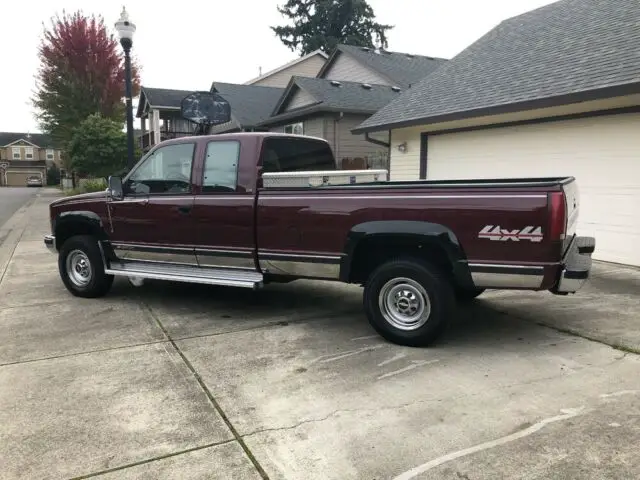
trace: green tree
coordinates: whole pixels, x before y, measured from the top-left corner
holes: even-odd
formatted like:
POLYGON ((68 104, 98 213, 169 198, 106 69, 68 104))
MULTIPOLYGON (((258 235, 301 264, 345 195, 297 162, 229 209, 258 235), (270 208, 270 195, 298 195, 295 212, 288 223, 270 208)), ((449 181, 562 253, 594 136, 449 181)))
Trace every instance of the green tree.
POLYGON ((283 7, 277 7, 279 12, 288 19, 289 25, 274 26, 270 27, 284 45, 303 56, 320 48, 329 55, 339 43, 372 48, 388 48, 387 32, 394 26, 376 22, 374 11, 366 0, 287 0, 283 7))
POLYGON ((126 134, 122 128, 122 123, 114 121, 98 113, 90 115, 75 128, 69 146, 70 162, 73 170, 82 175, 105 178, 126 168, 127 152, 126 134))
MULTIPOLYGON (((102 17, 85 16, 79 11, 69 15, 63 11, 63 16, 54 18, 50 29, 45 29, 39 48, 38 55, 40 63, 36 78, 36 88, 32 102, 37 111, 36 117, 42 130, 50 135, 57 144, 67 153, 74 129, 88 116, 94 113, 99 113, 105 117, 124 122, 125 108, 123 101, 125 72, 124 65, 124 55, 113 35, 108 33, 102 17)), ((139 75, 137 66, 134 61, 132 66, 133 96, 139 91, 139 75)), ((65 155, 65 167, 69 167, 68 162, 70 155, 65 155)))

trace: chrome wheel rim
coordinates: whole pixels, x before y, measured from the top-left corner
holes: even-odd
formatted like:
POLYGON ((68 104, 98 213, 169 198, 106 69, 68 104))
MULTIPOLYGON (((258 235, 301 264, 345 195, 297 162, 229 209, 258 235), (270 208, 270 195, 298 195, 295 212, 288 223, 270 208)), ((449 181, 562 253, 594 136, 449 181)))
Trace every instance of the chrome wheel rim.
POLYGON ((92 267, 87 255, 82 250, 73 250, 67 255, 66 262, 66 269, 69 280, 77 287, 85 287, 90 283, 92 276, 92 267))
POLYGON ((385 284, 380 291, 379 296, 379 307, 382 314, 386 321, 396 328, 406 331, 410 331, 420 328, 428 321, 431 311, 431 302, 424 288, 417 282, 408 278, 401 277, 392 279, 385 284))

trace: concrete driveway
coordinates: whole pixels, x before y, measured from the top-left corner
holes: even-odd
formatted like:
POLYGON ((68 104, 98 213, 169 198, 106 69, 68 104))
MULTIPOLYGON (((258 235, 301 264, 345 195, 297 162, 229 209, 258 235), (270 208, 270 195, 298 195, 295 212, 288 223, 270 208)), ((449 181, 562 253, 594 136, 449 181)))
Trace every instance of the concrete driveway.
POLYGON ((9 188, 0 188, 0 230, 5 223, 18 209, 24 205, 35 196, 39 189, 38 188, 16 187, 9 188))
POLYGON ((44 250, 40 236, 48 230, 46 188, 26 217, 14 221, 23 231, 0 283, 0 479, 33 478, 178 479, 462 479, 635 478, 640 468, 640 272, 600 264, 590 285, 576 296, 491 292, 460 312, 443 340, 431 349, 410 349, 386 343, 368 326, 361 307, 361 289, 308 281, 272 286, 261 292, 154 282, 137 289, 119 280, 109 296, 95 301, 70 297, 58 278, 55 258, 44 250))

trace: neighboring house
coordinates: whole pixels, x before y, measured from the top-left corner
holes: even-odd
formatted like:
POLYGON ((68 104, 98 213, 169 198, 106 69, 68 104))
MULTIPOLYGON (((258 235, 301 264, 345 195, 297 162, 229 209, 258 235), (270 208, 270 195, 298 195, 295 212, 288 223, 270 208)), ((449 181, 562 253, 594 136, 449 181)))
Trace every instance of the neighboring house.
POLYGON ((32 175, 38 175, 42 178, 43 184, 46 184, 47 169, 55 164, 59 169, 61 165, 61 151, 56 148, 48 135, 38 133, 0 132, 0 186, 26 186, 28 177, 32 175))
POLYGON ((245 83, 247 85, 274 87, 285 88, 288 84, 292 76, 299 75, 297 76, 315 77, 324 65, 328 56, 319 49, 259 76, 245 83))
POLYGON ((303 74, 291 75, 292 69, 287 70, 288 80, 285 89, 258 89, 254 86, 213 83, 212 91, 216 91, 230 102, 233 119, 227 124, 212 128, 211 133, 222 133, 234 131, 267 129, 322 137, 330 141, 340 168, 386 167, 388 160, 388 135, 354 135, 349 131, 387 103, 396 98, 399 92, 438 69, 447 60, 411 54, 376 50, 340 44, 317 72, 317 78, 303 74))
MULTIPOLYGON (((580 190, 579 234, 596 236, 595 259, 640 266, 640 127, 640 27, 640 3, 636 0, 561 0, 503 22, 439 69, 354 129, 355 133, 391 131, 391 176, 393 180, 483 178, 549 176, 575 176, 580 190)), ((522 228, 518 225, 502 225, 506 228, 522 228)))
POLYGON ((139 135, 141 148, 145 153, 152 146, 165 140, 190 135, 195 131, 196 124, 185 119, 180 114, 181 100, 194 91, 190 90, 176 90, 160 88, 152 88, 142 86, 138 102, 136 117, 140 118, 141 126, 139 135))
POLYGON ((340 44, 318 73, 317 77, 332 80, 357 82, 382 85, 397 86, 404 90, 428 76, 448 61, 444 59, 406 53, 394 52, 340 44))
POLYGON ((295 76, 290 80, 289 84, 272 111, 272 115, 260 124, 272 131, 320 137, 326 139, 331 145, 339 167, 347 169, 373 167, 387 167, 388 145, 383 141, 368 141, 364 135, 352 135, 351 130, 372 114, 399 96, 400 88, 390 86, 332 80, 321 78, 307 78, 295 76))
POLYGON ((268 129, 258 126, 270 116, 282 95, 285 89, 281 88, 264 86, 213 82, 210 90, 220 94, 231 106, 231 121, 211 128, 209 133, 214 134, 242 131, 259 131, 268 129))

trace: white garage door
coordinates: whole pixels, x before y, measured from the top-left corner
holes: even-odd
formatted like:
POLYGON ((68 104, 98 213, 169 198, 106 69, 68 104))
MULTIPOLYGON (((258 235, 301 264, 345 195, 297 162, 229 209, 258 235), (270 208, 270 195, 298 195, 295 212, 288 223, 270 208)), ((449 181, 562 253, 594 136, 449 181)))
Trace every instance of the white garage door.
POLYGON ((581 202, 578 233, 597 237, 594 258, 606 261, 640 266, 640 114, 625 114, 574 120, 429 136, 428 147, 427 179, 494 178, 536 176, 573 176, 577 179, 581 202))

